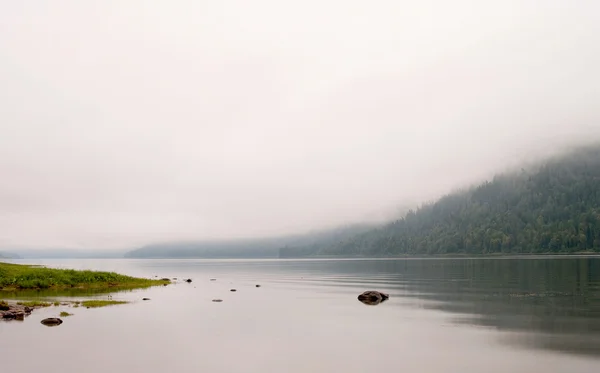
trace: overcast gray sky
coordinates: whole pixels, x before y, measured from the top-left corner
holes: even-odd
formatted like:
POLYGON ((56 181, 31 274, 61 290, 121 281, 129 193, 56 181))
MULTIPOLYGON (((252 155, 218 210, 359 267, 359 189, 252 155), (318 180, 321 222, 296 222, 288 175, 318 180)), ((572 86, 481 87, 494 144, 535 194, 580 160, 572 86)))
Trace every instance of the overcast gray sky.
POLYGON ((249 237, 300 231, 367 219, 389 217, 397 208, 430 199, 456 187, 480 180, 497 170, 532 156, 547 154, 564 145, 600 138, 600 2, 593 0, 420 0, 360 1, 348 0, 122 1, 0 1, 0 247, 27 246, 89 248, 121 248, 170 239, 249 237))

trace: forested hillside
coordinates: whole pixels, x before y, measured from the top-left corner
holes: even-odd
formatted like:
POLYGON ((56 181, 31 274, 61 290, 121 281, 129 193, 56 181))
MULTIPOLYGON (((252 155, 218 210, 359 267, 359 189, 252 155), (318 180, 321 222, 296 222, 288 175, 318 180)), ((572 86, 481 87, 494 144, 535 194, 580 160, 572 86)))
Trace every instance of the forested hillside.
POLYGON ((530 169, 511 174, 500 175, 491 180, 471 189, 446 196, 434 203, 428 204, 387 225, 314 250, 286 248, 280 250, 280 257, 291 257, 313 255, 369 256, 406 255, 518 253, 568 253, 592 251, 600 252, 600 146, 582 148, 565 155, 551 159, 530 169))

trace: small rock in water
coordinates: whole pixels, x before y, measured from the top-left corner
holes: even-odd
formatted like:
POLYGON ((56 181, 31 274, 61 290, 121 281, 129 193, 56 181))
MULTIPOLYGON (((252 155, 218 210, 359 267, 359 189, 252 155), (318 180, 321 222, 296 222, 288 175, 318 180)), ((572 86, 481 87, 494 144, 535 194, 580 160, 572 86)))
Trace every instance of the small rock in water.
POLYGON ((166 278, 162 278, 161 281, 169 281, 170 283, 170 279, 166 278))
POLYGON ((238 290, 234 289, 230 289, 231 292, 235 292, 238 290))
POLYGON ((186 281, 185 279, 185 282, 190 283, 193 281, 191 279, 187 279, 186 281))
POLYGON ((59 318, 49 318, 42 320, 41 323, 46 326, 57 326, 63 323, 63 321, 59 318))
POLYGON ((378 291, 370 290, 371 291, 366 291, 361 294, 357 297, 358 300, 365 304, 370 305, 377 305, 385 301, 389 298, 389 295, 378 291))
POLYGON ((212 302, 221 302, 224 300, 220 299, 213 299, 212 302))
POLYGON ((173 280, 177 280, 178 279, 174 277, 173 280))
POLYGON ((141 300, 146 301, 150 300, 150 298, 144 298, 141 300))
POLYGON ((258 288, 262 286, 260 284, 256 284, 255 287, 258 288))
POLYGON ((211 278, 210 281, 216 281, 216 278, 211 278))

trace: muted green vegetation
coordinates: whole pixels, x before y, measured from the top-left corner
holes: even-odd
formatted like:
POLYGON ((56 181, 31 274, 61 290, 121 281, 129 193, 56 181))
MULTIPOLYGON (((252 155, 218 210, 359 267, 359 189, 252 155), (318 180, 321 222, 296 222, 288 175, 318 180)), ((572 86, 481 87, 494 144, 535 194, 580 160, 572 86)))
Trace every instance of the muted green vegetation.
POLYGON ((5 301, 0 300, 0 311, 4 311, 9 310, 9 306, 7 302, 5 301))
POLYGON ((52 305, 52 303, 40 301, 22 301, 17 303, 18 305, 22 305, 28 307, 48 307, 52 305))
POLYGON ((60 317, 68 317, 74 315, 72 314, 64 311, 60 313, 60 317))
POLYGON ((87 300, 89 301, 84 301, 80 304, 85 307, 94 308, 102 307, 114 305, 124 304, 128 303, 126 301, 108 300, 87 300))
POLYGON ((485 254, 588 253, 600 252, 600 145, 580 149, 569 154, 551 159, 528 170, 522 169, 518 172, 496 176, 493 180, 467 190, 448 195, 433 203, 427 204, 401 218, 382 227, 321 247, 289 247, 280 250, 280 257, 323 256, 382 256, 405 255, 461 255, 485 254))
POLYGON ((9 290, 46 289, 70 289, 74 288, 89 289, 127 289, 142 288, 166 284, 170 281, 162 280, 154 280, 127 276, 111 272, 103 272, 84 270, 58 269, 54 269, 36 266, 11 264, 7 263, 0 263, 0 290, 9 290))

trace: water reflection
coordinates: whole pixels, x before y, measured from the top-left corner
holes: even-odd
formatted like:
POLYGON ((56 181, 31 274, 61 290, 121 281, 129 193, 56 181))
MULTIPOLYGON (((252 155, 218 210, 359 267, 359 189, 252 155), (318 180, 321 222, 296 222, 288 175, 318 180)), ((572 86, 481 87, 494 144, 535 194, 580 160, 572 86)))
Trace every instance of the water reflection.
MULTIPOLYGON (((513 346, 533 348, 600 357, 600 258, 586 257, 550 258, 529 257, 525 258, 463 259, 332 260, 175 260, 85 261, 60 264, 69 267, 116 271, 135 276, 192 278, 194 286, 182 288, 190 291, 198 284, 200 294, 208 289, 209 284, 216 288, 224 282, 228 293, 230 280, 254 288, 257 283, 263 284, 267 290, 276 287, 283 288, 285 299, 321 292, 347 299, 354 305, 359 294, 366 290, 376 290, 391 294, 389 300, 378 304, 376 311, 397 309, 400 316, 407 306, 444 312, 457 325, 475 325, 497 331, 495 337, 513 346)), ((73 289, 67 292, 39 291, 27 295, 33 297, 84 297, 105 296, 100 291, 73 289)), ((223 294, 206 295, 207 303, 223 294)), ((187 297, 185 303, 194 304, 187 297)), ((8 298, 16 294, 3 294, 8 298)), ((246 294, 243 290, 238 296, 246 294)))
MULTIPOLYGON (((419 307, 452 313, 456 323, 484 326, 511 333, 501 338, 509 343, 573 353, 600 356, 600 258, 500 258, 496 259, 455 259, 328 261, 313 263, 313 275, 320 271, 321 276, 313 276, 314 284, 322 286, 378 286, 391 293, 392 298, 416 299, 419 307)), ((390 302, 404 306, 406 302, 390 302)))

